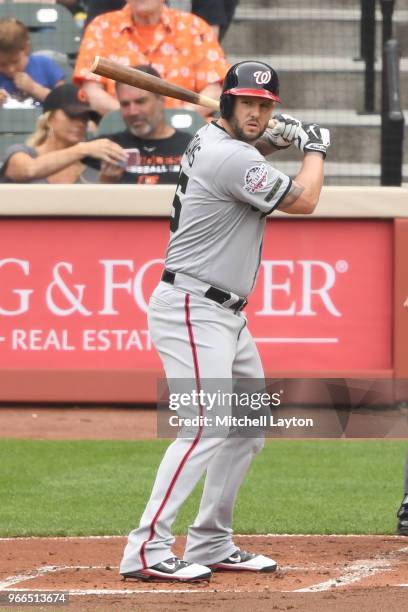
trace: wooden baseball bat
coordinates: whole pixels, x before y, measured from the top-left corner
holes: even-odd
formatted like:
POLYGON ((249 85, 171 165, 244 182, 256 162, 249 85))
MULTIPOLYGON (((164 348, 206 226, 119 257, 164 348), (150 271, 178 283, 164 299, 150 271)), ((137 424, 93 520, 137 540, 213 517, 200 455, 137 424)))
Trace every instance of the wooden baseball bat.
MULTIPOLYGON (((117 62, 98 56, 96 56, 90 70, 94 73, 113 80, 158 94, 205 107, 219 112, 219 101, 184 88, 171 83, 163 79, 141 71, 137 69, 125 66, 117 62)), ((274 127, 275 123, 272 119, 269 123, 269 127, 274 127)))

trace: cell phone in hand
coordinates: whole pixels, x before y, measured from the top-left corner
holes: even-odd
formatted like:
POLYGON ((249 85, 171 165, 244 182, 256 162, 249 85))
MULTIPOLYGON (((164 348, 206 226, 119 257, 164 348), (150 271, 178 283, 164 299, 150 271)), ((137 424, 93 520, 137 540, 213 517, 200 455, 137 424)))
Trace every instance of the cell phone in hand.
POLYGON ((125 163, 125 168, 127 172, 132 172, 136 173, 138 170, 138 165, 139 167, 141 162, 141 158, 140 149, 136 148, 123 149, 127 155, 127 159, 125 163))

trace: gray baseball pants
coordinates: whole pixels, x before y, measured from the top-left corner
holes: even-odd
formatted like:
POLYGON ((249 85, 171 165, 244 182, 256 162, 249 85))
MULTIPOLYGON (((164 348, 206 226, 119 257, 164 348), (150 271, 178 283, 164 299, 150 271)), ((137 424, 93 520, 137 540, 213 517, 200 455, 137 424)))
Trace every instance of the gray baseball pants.
MULTIPOLYGON (((159 466, 151 495, 140 521, 139 527, 130 532, 119 571, 124 573, 152 566, 175 555, 170 551, 175 540, 170 531, 179 509, 205 473, 205 483, 198 514, 188 531, 184 557, 186 561, 209 565, 230 556, 236 549, 232 537, 233 510, 238 491, 253 458, 263 447, 264 437, 212 437, 204 428, 198 428, 190 437, 178 437, 168 448, 159 466)), ((232 390, 232 378, 263 379, 263 369, 256 345, 247 328, 244 314, 222 306, 203 296, 206 286, 194 281, 182 290, 162 282, 155 289, 150 300, 148 318, 151 338, 162 360, 170 389, 172 379, 194 379, 198 386, 205 384, 205 379, 224 379, 224 390, 232 390)))

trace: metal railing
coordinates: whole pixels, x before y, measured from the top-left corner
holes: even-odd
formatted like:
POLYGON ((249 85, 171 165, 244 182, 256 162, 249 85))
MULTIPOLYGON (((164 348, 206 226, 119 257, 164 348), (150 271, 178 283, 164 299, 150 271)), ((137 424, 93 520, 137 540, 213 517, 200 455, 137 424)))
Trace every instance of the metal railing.
POLYGON ((382 15, 382 38, 383 48, 385 43, 393 37, 393 13, 395 4, 395 0, 380 0, 382 15))
MULTIPOLYGON (((376 42, 376 0, 361 0, 360 35, 360 58, 365 62, 364 91, 364 101, 363 108, 365 113, 375 113, 376 99, 375 93, 376 87, 375 58, 376 42)), ((382 13, 382 49, 387 40, 393 38, 393 16, 395 0, 379 0, 382 13)))
POLYGON ((371 113, 375 112, 375 54, 376 32, 376 20, 375 16, 376 0, 361 0, 360 36, 360 51, 361 59, 365 62, 364 89, 364 104, 363 109, 365 113, 371 113))
POLYGON ((381 116, 381 185, 400 186, 402 182, 404 126, 404 116, 401 109, 400 88, 400 72, 399 68, 400 50, 398 41, 393 38, 393 15, 395 0, 381 0, 382 22, 382 47, 383 51, 382 60, 381 116))
POLYGON ((385 41, 383 55, 382 92, 381 135, 381 185, 400 186, 402 182, 403 152, 404 124, 404 116, 401 109, 400 90, 400 80, 399 61, 400 53, 398 40, 393 39, 385 41))
MULTIPOLYGON (((404 122, 404 116, 401 109, 400 90, 400 77, 399 64, 400 54, 398 41, 393 38, 393 14, 396 0, 379 0, 382 14, 382 51, 381 102, 381 185, 398 186, 402 183, 404 122)), ((361 58, 365 63, 363 113, 376 113, 376 85, 375 62, 376 34, 376 0, 361 0, 360 47, 361 58)))

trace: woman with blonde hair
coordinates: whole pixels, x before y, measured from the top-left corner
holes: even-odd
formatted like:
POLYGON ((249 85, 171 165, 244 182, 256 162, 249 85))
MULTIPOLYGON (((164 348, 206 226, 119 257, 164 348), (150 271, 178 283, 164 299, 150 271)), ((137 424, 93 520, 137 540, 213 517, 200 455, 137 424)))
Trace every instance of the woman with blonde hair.
POLYGON ((48 95, 43 104, 44 113, 39 118, 36 131, 30 136, 25 144, 12 145, 6 150, 4 163, 0 170, 0 180, 4 182, 25 183, 77 183, 88 182, 85 171, 87 167, 84 162, 85 157, 92 157, 100 160, 119 165, 126 161, 127 157, 122 147, 109 139, 103 138, 85 142, 86 132, 88 121, 98 121, 100 117, 80 96, 80 91, 74 85, 66 84, 55 88, 48 95))

